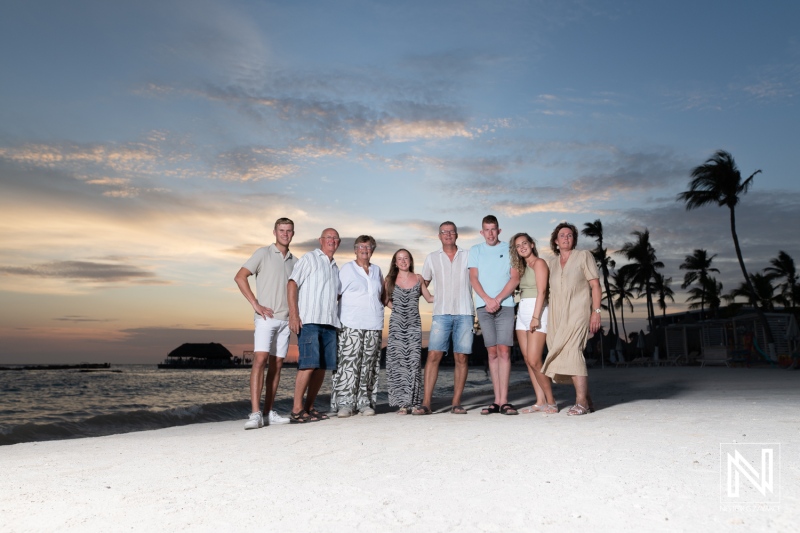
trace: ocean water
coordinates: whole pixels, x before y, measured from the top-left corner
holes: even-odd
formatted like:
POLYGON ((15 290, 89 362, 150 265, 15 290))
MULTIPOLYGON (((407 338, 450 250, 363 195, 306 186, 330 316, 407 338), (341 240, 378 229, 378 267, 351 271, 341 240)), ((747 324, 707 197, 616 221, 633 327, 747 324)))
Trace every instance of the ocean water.
MULTIPOLYGON (((65 370, 28 370, 0 371, 0 445, 37 441, 106 435, 206 422, 244 420, 250 412, 249 395, 249 369, 206 370, 173 370, 159 369, 154 365, 112 365, 110 370, 93 371, 65 370)), ((284 368, 274 407, 285 415, 291 408, 296 369, 284 368)), ((471 367, 465 393, 491 388, 491 383, 481 367, 471 367)), ((433 396, 446 397, 452 394, 452 368, 442 367, 433 396)), ((327 407, 330 390, 330 374, 328 372, 316 404, 319 409, 327 407)), ((379 380, 378 404, 388 404, 385 374, 383 369, 379 380)), ((514 370, 511 382, 528 379, 524 371, 514 370)))

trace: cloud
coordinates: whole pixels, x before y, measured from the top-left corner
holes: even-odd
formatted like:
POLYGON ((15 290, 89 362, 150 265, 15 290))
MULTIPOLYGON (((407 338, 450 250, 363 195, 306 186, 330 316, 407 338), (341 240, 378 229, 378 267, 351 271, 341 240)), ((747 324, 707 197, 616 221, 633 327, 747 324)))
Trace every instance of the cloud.
POLYGON ((794 62, 766 64, 744 74, 739 74, 737 79, 729 81, 723 85, 670 89, 663 94, 665 108, 685 111, 707 110, 720 111, 740 107, 751 101, 767 104, 793 101, 800 93, 800 63, 794 62))
POLYGON ((67 315, 62 317, 52 318, 56 321, 67 322, 80 323, 93 322, 112 322, 116 319, 97 319, 84 316, 80 315, 67 315))
POLYGON ((132 282, 140 284, 164 284, 168 282, 156 279, 155 273, 136 267, 116 264, 82 261, 55 261, 26 267, 0 266, 0 273, 18 276, 40 278, 52 278, 99 282, 103 283, 132 282))
POLYGON ((266 245, 266 244, 245 243, 223 250, 227 253, 240 256, 246 257, 250 257, 257 249, 266 245))
POLYGON ((596 117, 601 115, 603 108, 621 108, 624 95, 608 92, 595 92, 583 97, 572 90, 565 90, 563 94, 553 94, 547 93, 539 94, 534 100, 536 113, 548 116, 564 117, 581 116, 589 116, 596 117))
POLYGON ((231 151, 223 152, 217 155, 215 168, 208 173, 209 177, 216 179, 240 181, 277 180, 289 176, 298 171, 299 166, 286 161, 287 158, 277 151, 263 147, 241 147, 231 151))
POLYGON ((410 122, 396 118, 369 124, 365 128, 352 130, 351 135, 358 144, 368 144, 376 139, 380 139, 388 143, 402 143, 420 140, 445 139, 457 137, 472 138, 474 134, 469 131, 463 122, 457 122, 441 120, 421 120, 410 122))
POLYGON ((753 76, 754 80, 748 82, 733 84, 732 88, 763 102, 778 102, 790 100, 797 96, 800 91, 800 63, 794 62, 793 63, 773 64, 763 65, 753 76))
MULTIPOLYGON (((318 238, 314 238, 299 242, 293 242, 289 247, 295 254, 300 255, 320 247, 318 238)), ((393 241, 376 238, 377 249, 375 253, 381 255, 392 255, 396 249, 407 247, 404 245, 393 241)), ((336 254, 348 253, 346 254, 352 254, 356 237, 343 236, 336 254)))
POLYGON ((611 191, 615 194, 622 192, 643 191, 666 188, 686 181, 694 165, 688 157, 676 154, 669 150, 657 150, 637 152, 626 151, 614 148, 605 158, 582 160, 579 167, 584 172, 582 176, 570 183, 571 187, 583 192, 611 191), (602 172, 594 171, 598 168, 609 169, 602 172))
POLYGON ((578 213, 589 207, 588 202, 580 202, 576 201, 566 202, 559 201, 538 203, 531 203, 507 201, 496 203, 491 208, 507 216, 515 217, 533 213, 578 213))
POLYGON ((450 169, 452 176, 438 185, 441 190, 476 199, 483 205, 509 216, 551 212, 581 212, 588 209, 601 210, 604 202, 611 202, 646 191, 667 190, 685 181, 691 168, 690 159, 667 150, 627 151, 612 145, 565 143, 547 143, 548 161, 542 161, 536 153, 544 147, 536 146, 525 155, 516 152, 503 156, 463 158, 457 160, 440 162, 442 168, 450 169))

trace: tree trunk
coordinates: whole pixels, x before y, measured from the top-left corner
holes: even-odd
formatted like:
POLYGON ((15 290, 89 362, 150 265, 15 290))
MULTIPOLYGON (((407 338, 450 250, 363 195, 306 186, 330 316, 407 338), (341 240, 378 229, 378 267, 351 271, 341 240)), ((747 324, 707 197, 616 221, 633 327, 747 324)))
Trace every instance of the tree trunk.
MULTIPOLYGON (((702 289, 701 296, 701 309, 700 320, 702 321, 704 318, 704 311, 705 291, 705 286, 701 285, 702 289)), ((701 283, 702 285, 702 280, 701 283)))
POLYGON ((608 279, 609 275, 608 269, 604 264, 602 270, 605 291, 606 292, 608 304, 610 327, 618 338, 618 327, 615 314, 612 296, 608 279))
POLYGON ((654 314, 654 310, 652 300, 652 295, 650 291, 649 281, 645 287, 646 291, 646 305, 648 318, 648 322, 651 333, 654 328, 653 324, 654 314))
POLYGON ((752 299, 755 303, 756 311, 762 324, 768 344, 769 356, 774 359, 776 357, 775 350, 775 341, 765 314, 762 309, 758 304, 758 298, 751 280, 746 269, 740 247, 736 230, 735 213, 735 208, 729 205, 730 213, 730 221, 732 236, 734 242, 735 252, 752 299))

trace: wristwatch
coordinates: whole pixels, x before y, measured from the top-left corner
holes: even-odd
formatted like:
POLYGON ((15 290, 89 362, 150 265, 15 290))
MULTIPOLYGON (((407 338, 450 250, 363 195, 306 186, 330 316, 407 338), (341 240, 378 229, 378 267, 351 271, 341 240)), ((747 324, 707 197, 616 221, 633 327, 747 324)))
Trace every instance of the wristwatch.
POLYGON ((600 314, 602 313, 601 308, 596 308, 594 311, 595 313, 600 314))

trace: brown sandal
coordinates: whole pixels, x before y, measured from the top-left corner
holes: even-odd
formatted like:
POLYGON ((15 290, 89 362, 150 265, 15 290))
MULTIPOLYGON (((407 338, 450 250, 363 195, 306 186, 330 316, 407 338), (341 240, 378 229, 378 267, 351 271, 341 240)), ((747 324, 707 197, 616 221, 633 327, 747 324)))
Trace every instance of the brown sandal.
POLYGON ((318 420, 327 420, 330 418, 325 414, 320 412, 314 408, 311 408, 311 409, 307 411, 310 416, 317 419, 318 420))
POLYGON ((511 404, 509 403, 505 403, 507 404, 503 404, 500 408, 500 412, 505 415, 517 415, 519 414, 515 407, 511 404))
POLYGON ((302 409, 299 413, 290 412, 290 423, 298 424, 318 421, 314 418, 306 411, 302 409))

